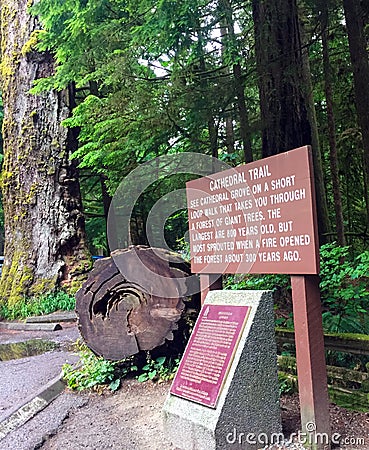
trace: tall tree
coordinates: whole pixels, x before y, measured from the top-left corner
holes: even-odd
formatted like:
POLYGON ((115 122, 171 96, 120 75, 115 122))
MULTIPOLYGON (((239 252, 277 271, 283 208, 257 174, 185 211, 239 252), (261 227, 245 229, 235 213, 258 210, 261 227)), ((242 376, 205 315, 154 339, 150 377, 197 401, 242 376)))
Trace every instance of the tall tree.
POLYGON ((369 222, 369 111, 368 107, 369 101, 369 61, 365 31, 365 12, 362 0, 343 0, 349 44, 350 55, 353 73, 355 98, 358 121, 362 136, 364 172, 365 195, 367 214, 367 222, 369 222))
POLYGON ((225 55, 229 55, 229 59, 232 64, 232 69, 234 80, 234 91, 237 102, 239 125, 239 132, 243 150, 243 159, 245 163, 252 162, 253 158, 250 133, 250 128, 245 96, 245 83, 241 65, 240 47, 236 39, 235 26, 233 15, 232 4, 230 0, 219 0, 219 12, 221 17, 224 16, 223 20, 224 24, 222 36, 223 38, 222 43, 225 48, 223 52, 225 55))
POLYGON ((255 28, 256 52, 260 94, 260 103, 263 126, 262 131, 262 137, 263 157, 268 156, 301 146, 311 142, 311 126, 309 122, 304 91, 304 77, 302 67, 302 48, 296 2, 281 0, 274 1, 268 0, 253 0, 253 12, 255 28))
POLYGON ((333 94, 332 71, 330 60, 329 47, 329 5, 326 1, 320 2, 320 21, 321 29, 322 51, 323 62, 324 86, 327 108, 328 135, 329 145, 329 155, 331 174, 336 227, 338 245, 345 246, 346 242, 344 230, 344 224, 341 192, 340 188, 339 171, 339 166, 337 150, 336 131, 333 103, 333 94))
POLYGON ((1 85, 4 107, 3 137, 4 141, 4 160, 2 180, 5 220, 5 260, 0 283, 0 301, 7 301, 11 306, 25 296, 34 296, 53 289, 63 283, 73 284, 90 266, 90 259, 86 245, 77 169, 68 157, 76 149, 76 141, 73 131, 62 127, 61 122, 69 116, 73 93, 71 89, 58 92, 54 90, 34 96, 29 92, 37 78, 53 75, 54 67, 53 57, 47 52, 39 52, 35 47, 41 29, 37 19, 28 13, 30 2, 26 0, 2 0, 1 5, 1 30, 2 42, 1 85))
MULTIPOLYGON (((311 107, 308 97, 307 87, 310 83, 307 79, 305 56, 303 50, 298 11, 296 0, 291 1, 281 0, 253 0, 253 13, 255 32, 255 41, 256 57, 259 81, 260 102, 262 125, 262 155, 265 157, 305 145, 313 145, 313 125, 311 121, 311 107)), ((315 145, 313 149, 314 155, 314 165, 317 194, 318 220, 320 236, 322 240, 329 227, 324 185, 321 166, 317 157, 320 150, 315 145)))

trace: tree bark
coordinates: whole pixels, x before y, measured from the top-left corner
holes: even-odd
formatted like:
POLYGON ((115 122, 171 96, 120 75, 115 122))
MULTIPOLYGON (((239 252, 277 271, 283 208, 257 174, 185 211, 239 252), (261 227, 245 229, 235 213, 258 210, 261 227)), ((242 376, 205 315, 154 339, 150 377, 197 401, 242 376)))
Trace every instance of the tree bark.
POLYGON ((259 85, 262 128, 262 156, 266 157, 306 145, 312 145, 313 151, 317 199, 319 233, 321 242, 329 229, 327 209, 318 141, 315 137, 314 109, 309 88, 311 84, 307 70, 306 54, 304 55, 298 11, 296 1, 276 0, 253 0, 253 13, 255 33, 255 48, 259 85))
POLYGON ((25 0, 2 0, 1 6, 2 63, 1 84, 4 107, 3 135, 4 139, 4 161, 2 181, 5 221, 5 260, 0 283, 0 300, 11 305, 28 296, 34 296, 54 289, 63 283, 72 288, 86 270, 90 268, 90 258, 86 243, 77 168, 69 157, 76 148, 76 137, 73 131, 62 126, 60 122, 69 116, 72 94, 71 90, 53 91, 37 95, 28 93, 36 79, 53 75, 54 61, 49 53, 41 53, 35 49, 40 26, 38 19, 28 14, 29 1, 25 0))
POLYGON ((244 158, 244 162, 248 163, 253 161, 253 157, 251 141, 250 134, 250 128, 248 112, 246 107, 245 92, 245 84, 242 75, 241 65, 239 63, 234 65, 233 66, 233 71, 237 101, 239 115, 240 135, 243 148, 244 158))
POLYGON ((361 130, 363 147, 364 186, 366 206, 367 222, 369 222, 369 107, 369 62, 368 53, 366 47, 365 24, 365 13, 360 0, 343 0, 349 44, 350 55, 353 73, 355 100, 359 126, 361 130))
MULTIPOLYGON (((250 134, 250 128, 248 114, 245 97, 245 84, 242 75, 242 69, 239 62, 235 62, 232 67, 234 86, 234 90, 237 102, 237 106, 239 115, 239 125, 240 135, 243 151, 243 158, 245 163, 253 162, 253 158, 250 134)), ((229 0, 219 0, 219 6, 221 14, 224 15, 224 29, 225 27, 224 35, 229 41, 233 52, 237 52, 237 42, 235 34, 232 6, 229 0)), ((234 59, 238 58, 238 53, 235 57, 234 59)))
POLYGON ((304 77, 302 67, 302 49, 297 10, 296 1, 276 0, 253 0, 253 13, 255 29, 255 43, 257 66, 259 78, 260 103, 263 128, 262 133, 262 155, 266 157, 311 143, 311 128, 308 118, 306 103, 304 92, 304 77))
MULTIPOLYGON (((232 155, 235 151, 235 136, 233 122, 233 108, 230 108, 230 112, 226 115, 225 120, 225 142, 228 155, 232 155)), ((223 65, 225 66, 224 70, 224 74, 229 75, 229 68, 226 64, 225 57, 225 47, 227 39, 228 31, 227 25, 222 19, 221 21, 220 32, 222 44, 221 50, 223 65)))
POLYGON ((309 48, 303 23, 300 21, 302 37, 302 41, 304 46, 302 54, 303 58, 302 64, 304 74, 305 86, 304 93, 305 91, 306 98, 308 117, 311 127, 311 145, 313 149, 314 180, 315 184, 318 220, 319 241, 321 245, 330 240, 331 230, 327 200, 326 187, 323 170, 322 155, 320 144, 316 113, 314 102, 314 95, 311 74, 309 56, 309 48))
MULTIPOLYGON (((107 178, 108 180, 107 176, 99 174, 101 189, 105 220, 106 224, 106 229, 108 226, 108 216, 112 198, 108 191, 108 189, 106 184, 107 178)), ((107 253, 110 254, 110 251, 108 239, 106 239, 107 253)), ((107 230, 106 232, 106 237, 107 235, 107 230)))

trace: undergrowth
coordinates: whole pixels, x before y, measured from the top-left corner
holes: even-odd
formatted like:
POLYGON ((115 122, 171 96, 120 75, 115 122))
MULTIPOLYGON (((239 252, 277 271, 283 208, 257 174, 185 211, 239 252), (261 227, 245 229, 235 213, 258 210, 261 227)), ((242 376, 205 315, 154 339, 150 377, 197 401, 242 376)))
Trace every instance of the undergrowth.
POLYGON ((144 382, 149 380, 157 382, 165 381, 173 379, 178 368, 180 357, 175 358, 162 356, 153 359, 148 351, 146 355, 146 365, 139 364, 140 357, 131 356, 119 361, 110 361, 95 355, 82 341, 77 341, 76 345, 80 359, 79 364, 75 366, 67 363, 63 365, 63 377, 69 389, 80 391, 90 389, 100 393, 106 388, 115 391, 119 388, 123 379, 129 376, 134 376, 140 382, 144 382))
POLYGON ((66 311, 75 309, 75 297, 70 295, 61 290, 56 292, 47 294, 36 298, 30 299, 25 298, 16 304, 11 306, 5 305, 0 305, 0 317, 6 320, 24 319, 30 316, 48 314, 60 310, 66 311))
POLYGON ((137 367, 133 363, 132 357, 119 361, 109 361, 100 356, 96 356, 83 342, 77 341, 76 345, 80 359, 79 363, 76 367, 68 363, 64 364, 62 368, 63 377, 67 385, 70 389, 79 391, 87 389, 92 389, 97 390, 101 386, 107 386, 110 390, 115 391, 120 387, 121 379, 125 377, 131 372, 137 371, 137 367))
POLYGON ((163 381, 172 380, 178 368, 181 359, 177 356, 176 358, 163 356, 153 359, 151 357, 148 353, 147 358, 146 365, 143 366, 141 370, 142 373, 137 376, 138 382, 144 382, 149 380, 158 381, 163 381))
MULTIPOLYGON (((369 309, 369 251, 365 251, 356 256, 352 256, 350 246, 342 247, 333 242, 320 247, 320 286, 323 316, 323 324, 325 332, 342 333, 354 333, 369 334, 369 323, 367 316, 369 309)), ((225 281, 225 289, 244 289, 271 290, 279 293, 276 303, 276 310, 283 303, 285 294, 291 291, 290 276, 280 274, 266 275, 228 275, 225 281)), ((293 327, 292 314, 292 305, 290 305, 290 315, 284 319, 277 319, 277 326, 293 327)))

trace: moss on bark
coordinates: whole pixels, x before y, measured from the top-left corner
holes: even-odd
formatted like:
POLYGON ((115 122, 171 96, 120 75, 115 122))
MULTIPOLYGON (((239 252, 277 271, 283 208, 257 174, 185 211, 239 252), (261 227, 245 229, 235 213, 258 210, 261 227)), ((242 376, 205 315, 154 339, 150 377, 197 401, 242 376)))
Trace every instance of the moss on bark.
POLYGON ((3 0, 1 8, 1 33, 3 37, 1 49, 1 85, 4 107, 3 136, 4 142, 4 160, 1 187, 3 192, 5 221, 5 260, 0 286, 0 302, 13 305, 25 297, 34 297, 52 290, 61 285, 73 286, 91 266, 91 260, 86 243, 77 169, 68 157, 76 147, 75 135, 60 125, 70 114, 70 91, 52 91, 35 95, 29 93, 36 79, 49 76, 53 73, 55 63, 48 52, 39 53, 34 47, 41 31, 38 20, 28 14, 28 2, 24 0, 3 0))

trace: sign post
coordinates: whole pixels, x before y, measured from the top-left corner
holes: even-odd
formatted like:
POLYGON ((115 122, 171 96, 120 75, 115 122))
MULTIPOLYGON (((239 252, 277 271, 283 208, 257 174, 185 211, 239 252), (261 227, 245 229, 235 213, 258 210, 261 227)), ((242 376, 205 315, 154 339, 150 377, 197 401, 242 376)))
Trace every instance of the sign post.
MULTIPOLYGON (((303 432, 330 435, 327 381, 318 276, 319 270, 319 255, 311 147, 302 147, 297 149, 188 182, 187 192, 192 273, 200 273, 200 279, 205 286, 203 297, 214 284, 211 274, 238 273, 275 273, 291 275, 301 415, 303 432)), ((324 447, 318 441, 313 447, 324 447)))
MULTIPOLYGON (((325 436, 329 439, 330 435, 329 409, 326 365, 324 347, 324 340, 318 276, 308 275, 310 276, 291 276, 295 334, 296 355, 302 429, 303 433, 325 436)), ((316 447, 319 447, 320 442, 316 442, 316 447)))
POLYGON ((201 302, 202 306, 209 291, 212 290, 221 290, 222 288, 222 275, 220 274, 201 274, 200 277, 201 302))

